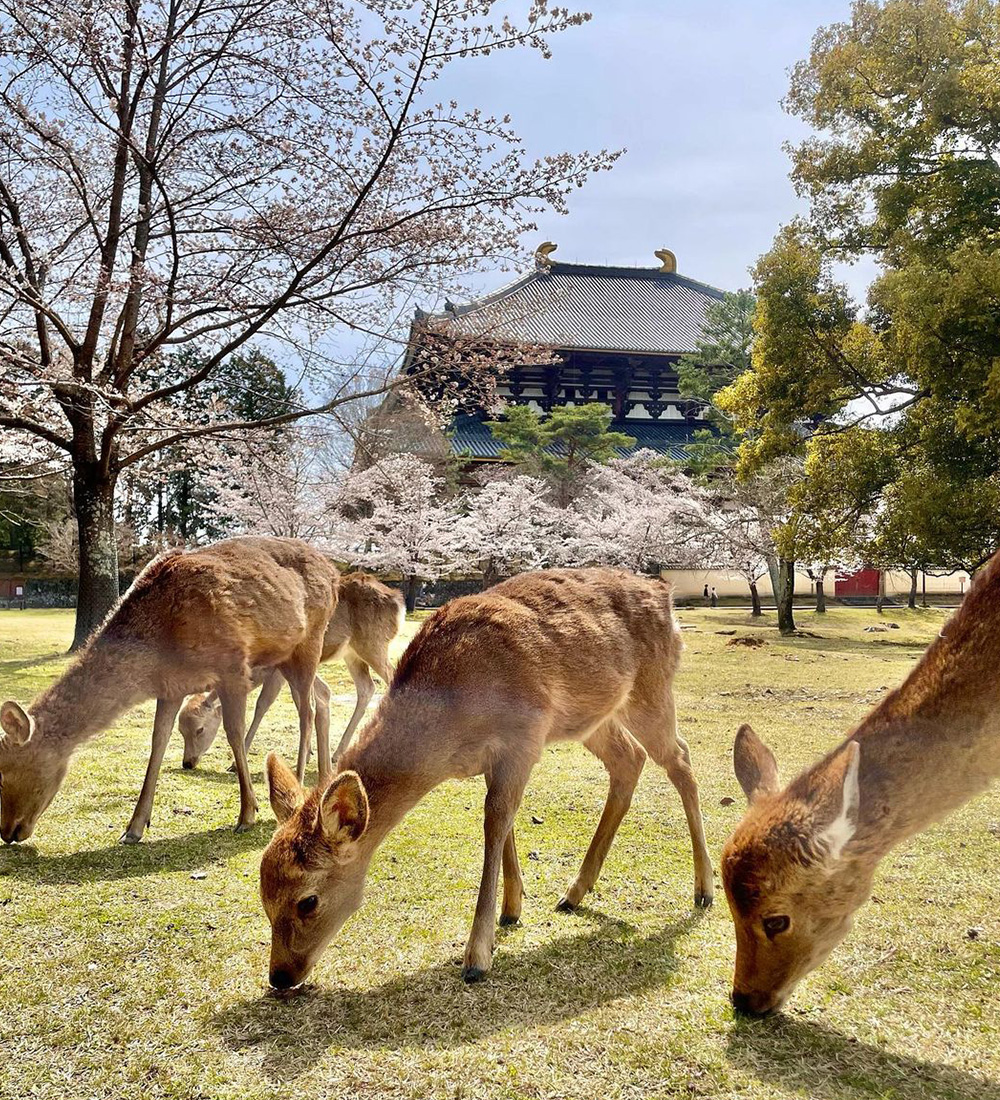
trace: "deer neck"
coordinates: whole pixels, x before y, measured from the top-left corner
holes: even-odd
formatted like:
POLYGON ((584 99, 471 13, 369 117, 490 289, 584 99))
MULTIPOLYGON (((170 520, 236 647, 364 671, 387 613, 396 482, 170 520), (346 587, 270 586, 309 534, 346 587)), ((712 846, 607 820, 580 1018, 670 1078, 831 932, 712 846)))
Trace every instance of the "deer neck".
POLYGON ((983 635, 972 607, 965 607, 947 626, 903 685, 891 693, 861 724, 851 736, 861 747, 859 778, 859 821, 852 848, 878 857, 984 791, 1000 773, 1000 690, 995 671, 997 659, 996 640, 983 635))
POLYGON ((77 656, 62 676, 36 699, 29 709, 35 720, 38 736, 59 748, 61 755, 68 755, 80 744, 107 728, 127 710, 150 697, 148 662, 141 650, 97 637, 77 656))
POLYGON ((366 833, 369 856, 412 808, 437 785, 456 774, 453 770, 439 761, 434 749, 435 736, 422 735, 422 725, 411 711, 406 722, 393 720, 386 698, 358 740, 341 758, 339 770, 353 770, 359 775, 367 793, 369 806, 369 821, 366 833))

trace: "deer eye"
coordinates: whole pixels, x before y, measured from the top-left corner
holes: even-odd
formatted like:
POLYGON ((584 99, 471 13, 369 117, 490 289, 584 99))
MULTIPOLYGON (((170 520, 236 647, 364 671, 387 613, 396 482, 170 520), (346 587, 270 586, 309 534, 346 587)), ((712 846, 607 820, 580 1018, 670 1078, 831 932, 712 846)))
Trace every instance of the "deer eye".
POLYGON ((195 731, 195 736, 199 736, 203 734, 204 730, 204 726, 199 726, 195 731))
POLYGON ((299 917, 306 917, 314 912, 318 904, 318 895, 310 895, 299 900, 297 907, 299 917))
POLYGON ((785 915, 776 915, 763 918, 762 924, 766 935, 772 940, 775 936, 788 930, 791 924, 790 916, 785 915))

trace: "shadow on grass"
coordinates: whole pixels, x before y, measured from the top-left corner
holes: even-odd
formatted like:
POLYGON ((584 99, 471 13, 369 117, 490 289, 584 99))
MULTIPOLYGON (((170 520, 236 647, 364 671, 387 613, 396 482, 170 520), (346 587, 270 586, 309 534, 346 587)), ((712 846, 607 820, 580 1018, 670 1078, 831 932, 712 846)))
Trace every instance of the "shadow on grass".
POLYGON ((0 849, 0 880, 51 885, 121 880, 167 872, 195 870, 251 850, 263 850, 275 829, 273 821, 264 819, 247 832, 237 833, 230 826, 169 838, 146 840, 136 846, 111 843, 108 847, 65 854, 43 855, 30 843, 0 849))
MULTIPOLYGON (((181 765, 163 769, 165 773, 179 777, 184 781, 190 781, 198 783, 223 784, 237 788, 237 778, 235 772, 229 771, 227 765, 214 762, 208 765, 199 763, 198 767, 193 769, 184 769, 181 765)), ((265 779, 262 760, 255 764, 251 762, 251 778, 256 790, 265 785, 265 779)), ((305 785, 307 789, 317 786, 319 780, 318 772, 311 767, 306 773, 305 785)))
MULTIPOLYGON (((237 788, 237 778, 235 772, 228 771, 228 765, 224 763, 220 764, 213 761, 208 765, 201 763, 195 769, 185 769, 180 765, 162 769, 164 773, 179 777, 184 781, 191 781, 197 783, 223 783, 237 788)), ((262 767, 255 771, 251 763, 251 778, 256 789, 265 782, 262 767)))
POLYGON ((229 1048, 239 1051, 257 1048, 263 1055, 262 1069, 271 1082, 291 1082, 331 1052, 362 1049, 456 1048, 503 1031, 517 1031, 571 1019, 607 1002, 671 984, 679 968, 676 943, 696 926, 704 912, 695 912, 645 938, 631 938, 629 925, 583 909, 567 920, 589 919, 589 928, 520 954, 504 947, 505 936, 499 936, 492 972, 482 984, 468 987, 461 981, 459 959, 414 973, 401 975, 369 991, 314 989, 285 1001, 266 996, 238 1002, 216 1015, 213 1021, 229 1048))
POLYGON ((749 1076, 815 1100, 850 1100, 858 1096, 891 1097, 895 1100, 1000 1100, 1000 1083, 980 1078, 959 1069, 888 1051, 852 1039, 818 1022, 780 1016, 761 1021, 736 1021, 726 1049, 729 1061, 749 1076))
POLYGON ((26 659, 11 659, 0 661, 0 673, 8 674, 53 663, 67 659, 69 655, 66 651, 59 651, 26 659))

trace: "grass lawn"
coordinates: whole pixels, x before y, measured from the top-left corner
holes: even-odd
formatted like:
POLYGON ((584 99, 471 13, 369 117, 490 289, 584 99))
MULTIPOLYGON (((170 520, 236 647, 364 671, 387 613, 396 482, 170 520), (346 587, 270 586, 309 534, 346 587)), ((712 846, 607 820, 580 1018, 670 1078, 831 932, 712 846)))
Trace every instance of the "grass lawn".
MULTIPOLYGON (((279 747, 290 757, 297 737, 292 704, 283 697, 254 745, 251 761, 262 809, 256 829, 236 836, 237 790, 222 737, 194 773, 182 771, 179 736, 169 747, 147 840, 137 848, 117 845, 142 781, 154 708, 147 704, 83 748, 30 843, 0 851, 0 1097, 230 1098, 287 1097, 639 1097, 974 1098, 1000 1100, 1000 795, 995 790, 886 859, 852 936, 826 965, 803 984, 783 1017, 755 1023, 735 1020, 727 1002, 734 946, 724 898, 707 914, 691 910, 692 860, 679 800, 662 771, 648 764, 596 891, 575 915, 552 911, 590 841, 606 792, 600 764, 576 744, 549 750, 533 777, 517 822, 527 892, 522 927, 500 932, 494 969, 484 984, 464 987, 458 969, 480 878, 482 780, 448 783, 428 797, 390 838, 373 862, 366 904, 322 958, 311 991, 284 1002, 264 996, 269 929, 256 893, 259 855, 274 826, 260 771, 265 751, 279 747)), ((759 630, 739 610, 682 610, 686 651, 677 689, 681 729, 691 746, 714 860, 744 806, 731 769, 731 740, 740 721, 749 719, 777 751, 787 777, 831 746, 911 665, 942 624, 944 613, 834 608, 826 616, 798 613, 799 626, 821 636, 780 641, 769 615, 759 630), (764 637, 759 649, 728 645, 732 630, 764 637), (863 626, 894 619, 901 629, 869 634, 863 626)), ((0 612, 0 697, 27 701, 60 672, 72 630, 69 612, 0 612)), ((353 700, 346 669, 330 665, 338 722, 346 722, 353 700)))

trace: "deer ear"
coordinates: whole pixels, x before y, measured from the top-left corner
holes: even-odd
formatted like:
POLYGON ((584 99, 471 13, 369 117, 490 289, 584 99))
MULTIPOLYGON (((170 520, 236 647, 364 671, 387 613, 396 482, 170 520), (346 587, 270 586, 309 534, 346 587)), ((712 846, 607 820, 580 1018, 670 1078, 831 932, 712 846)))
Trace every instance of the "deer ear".
POLYGON ((744 723, 738 730, 734 745, 734 768, 736 776, 747 798, 751 802, 760 795, 776 793, 780 788, 777 762, 772 752, 757 735, 750 725, 744 723))
POLYGON ((860 799, 859 779, 860 747, 858 741, 852 741, 833 760, 824 778, 829 792, 824 801, 826 805, 827 823, 818 829, 816 839, 829 860, 839 860, 844 848, 853 837, 857 828, 860 799))
POLYGON ((368 797, 360 777, 355 772, 345 771, 336 777, 322 796, 320 804, 320 821, 327 840, 335 846, 344 846, 359 840, 367 827, 369 815, 368 797))
POLYGON ((22 745, 28 742, 32 735, 34 727, 34 721, 15 701, 5 701, 0 708, 0 724, 8 740, 16 745, 22 745))
POLYGON ((265 772, 270 803, 279 823, 285 823, 303 802, 302 789, 296 777, 275 752, 270 752, 266 758, 265 772))

